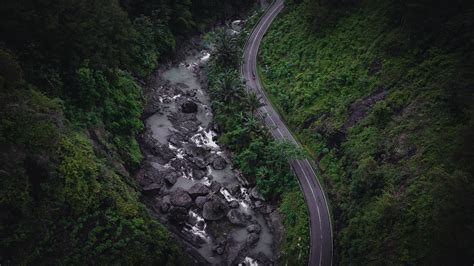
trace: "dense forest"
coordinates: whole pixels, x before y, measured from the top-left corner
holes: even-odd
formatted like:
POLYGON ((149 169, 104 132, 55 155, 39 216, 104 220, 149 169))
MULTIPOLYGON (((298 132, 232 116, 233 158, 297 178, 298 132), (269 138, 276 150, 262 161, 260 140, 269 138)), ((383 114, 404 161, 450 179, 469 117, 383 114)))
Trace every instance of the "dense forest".
POLYGON ((474 170, 473 166, 474 98, 474 10, 472 1, 377 0, 344 1, 288 0, 282 14, 271 26, 260 51, 259 66, 267 91, 295 133, 318 164, 332 203, 335 226, 335 261, 342 265, 469 265, 474 261, 474 170))
POLYGON ((150 218, 144 205, 140 203, 136 184, 131 175, 139 166, 142 156, 136 138, 143 128, 140 118, 143 107, 141 83, 167 56, 172 56, 181 40, 206 28, 214 22, 245 10, 253 1, 162 0, 158 1, 76 0, 37 1, 33 0, 18 1, 4 0, 0 5, 0 157, 0 167, 0 264, 77 264, 81 262, 135 264, 185 264, 187 259, 177 248, 162 225, 150 218))

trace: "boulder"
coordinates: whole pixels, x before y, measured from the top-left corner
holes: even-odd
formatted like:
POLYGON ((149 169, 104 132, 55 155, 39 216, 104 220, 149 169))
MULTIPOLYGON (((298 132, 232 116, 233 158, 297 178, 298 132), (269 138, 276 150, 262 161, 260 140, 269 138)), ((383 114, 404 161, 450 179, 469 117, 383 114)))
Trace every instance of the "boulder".
POLYGON ((196 196, 195 202, 196 206, 201 209, 202 209, 204 204, 208 201, 208 198, 205 196, 198 196, 197 198, 196 196))
POLYGON ((250 221, 250 216, 244 213, 237 209, 232 209, 227 213, 227 217, 230 222, 235 225, 244 226, 248 225, 250 221))
POLYGON ((225 168, 227 166, 227 162, 222 156, 216 155, 214 156, 213 156, 211 160, 212 160, 212 165, 213 169, 217 170, 221 170, 225 168))
POLYGON ((197 104, 189 100, 185 102, 181 105, 181 111, 184 113, 196 113, 198 108, 197 104))
POLYGON ((188 212, 186 208, 182 207, 172 207, 169 212, 170 212, 170 216, 172 220, 180 224, 183 223, 188 220, 188 212))
POLYGON ((240 185, 238 184, 231 184, 233 185, 229 185, 226 187, 229 192, 234 195, 238 193, 239 191, 240 193, 240 185))
POLYGON ((249 233, 255 233, 259 234, 261 230, 261 226, 260 225, 256 223, 257 224, 252 224, 248 226, 246 227, 248 228, 246 228, 249 233))
POLYGON ((205 158, 208 154, 209 152, 205 149, 203 147, 199 147, 193 144, 188 144, 184 146, 184 151, 188 156, 193 157, 198 157, 205 158))
POLYGON ((148 185, 143 187, 143 193, 147 195, 155 195, 160 193, 162 185, 158 183, 152 183, 148 185))
POLYGON ((164 179, 168 185, 174 185, 176 182, 179 176, 179 174, 175 172, 173 172, 169 174, 164 177, 164 179))
POLYGON ((204 196, 208 194, 209 194, 210 191, 204 184, 200 183, 195 183, 189 190, 188 188, 188 192, 191 197, 194 198, 198 196, 204 196))
POLYGON ((175 155, 173 151, 166 145, 160 145, 152 148, 152 154, 160 158, 164 164, 168 163, 169 161, 175 157, 175 155))
POLYGON ((181 207, 188 208, 192 205, 192 199, 189 194, 185 191, 181 189, 177 189, 177 190, 171 193, 170 198, 170 202, 175 206, 181 207))
POLYGON ((192 174, 193 174, 193 178, 199 180, 203 178, 205 175, 206 177, 207 171, 199 169, 193 169, 192 174))
POLYGON ((198 157, 189 157, 188 160, 194 164, 197 168, 203 170, 201 169, 206 169, 207 164, 202 158, 198 157))
POLYGON ((213 181, 211 181, 211 183, 210 188, 212 192, 217 193, 219 192, 222 187, 222 186, 219 182, 213 181))
POLYGON ((136 176, 137 179, 140 185, 143 187, 147 186, 153 183, 163 185, 163 177, 172 172, 172 170, 170 169, 165 169, 160 166, 162 165, 156 164, 159 167, 154 167, 153 165, 145 163, 143 168, 139 170, 136 176))
POLYGON ((203 217, 208 220, 218 220, 222 218, 226 215, 227 209, 228 209, 226 205, 221 201, 217 199, 213 199, 215 200, 207 201, 203 206, 203 217))
POLYGON ((174 160, 170 161, 170 165, 175 169, 177 169, 186 168, 186 169, 191 167, 186 160, 177 159, 179 160, 174 160))
POLYGON ((249 193, 250 197, 256 200, 260 200, 263 201, 265 200, 263 196, 261 195, 256 187, 255 187, 253 188, 249 191, 249 193))

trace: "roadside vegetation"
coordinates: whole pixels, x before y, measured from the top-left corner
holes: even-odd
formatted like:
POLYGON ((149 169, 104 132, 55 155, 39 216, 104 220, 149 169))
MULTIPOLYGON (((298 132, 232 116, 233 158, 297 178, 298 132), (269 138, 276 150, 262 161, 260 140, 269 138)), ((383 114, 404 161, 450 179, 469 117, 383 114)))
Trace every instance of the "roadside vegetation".
POLYGON ((307 264, 309 248, 309 237, 308 216, 305 202, 296 177, 293 173, 289 164, 289 159, 300 158, 304 156, 301 150, 287 142, 275 141, 266 128, 256 110, 262 106, 258 95, 246 91, 239 72, 243 46, 252 26, 256 23, 260 14, 259 12, 247 20, 245 29, 238 37, 230 35, 223 30, 217 31, 210 36, 215 46, 215 51, 207 67, 207 73, 214 116, 214 120, 219 127, 220 134, 219 142, 232 152, 234 162, 238 168, 246 177, 248 181, 258 186, 259 190, 266 199, 278 204, 285 230, 280 249, 279 263, 291 265, 302 265, 307 264))
POLYGON ((267 91, 289 125, 320 167, 332 202, 335 221, 335 259, 339 265, 420 265, 470 264, 474 256, 474 218, 473 139, 474 126, 473 7, 473 1, 375 1, 371 0, 343 1, 288 0, 282 15, 273 23, 262 43, 259 58, 259 68, 265 82, 267 91))
POLYGON ((175 52, 177 41, 197 32, 216 20, 243 11, 252 1, 225 1, 213 2, 196 0, 150 1, 107 0, 93 1, 6 1, 0 5, 0 115, 0 235, 0 265, 19 264, 145 264, 186 264, 188 259, 175 245, 164 227, 150 217, 145 207, 139 200, 139 193, 131 174, 139 167, 142 157, 136 138, 143 128, 140 118, 144 101, 140 84, 157 66, 159 61, 175 52))

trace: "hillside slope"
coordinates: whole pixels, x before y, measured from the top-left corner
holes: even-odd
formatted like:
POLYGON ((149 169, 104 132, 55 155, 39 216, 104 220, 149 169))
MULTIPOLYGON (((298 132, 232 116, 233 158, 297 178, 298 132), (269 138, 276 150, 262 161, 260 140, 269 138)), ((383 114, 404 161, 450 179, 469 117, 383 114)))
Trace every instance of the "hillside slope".
POLYGON ((336 258, 340 264, 454 264, 471 262, 474 257, 473 233, 474 186, 472 160, 474 115, 473 102, 474 77, 473 72, 473 10, 470 1, 445 2, 409 1, 287 1, 285 13, 274 22, 263 42, 259 60, 260 71, 270 96, 298 137, 319 164, 333 204, 336 226, 336 258))
POLYGON ((94 0, 48 1, 19 1, 5 0, 0 6, 0 256, 0 265, 82 265, 86 264, 163 265, 189 265, 189 256, 179 250, 174 240, 162 225, 152 218, 140 199, 141 194, 133 177, 143 157, 136 138, 144 128, 141 119, 144 99, 141 86, 142 81, 153 72, 164 57, 175 55, 176 41, 188 38, 217 20, 244 11, 253 1, 227 1, 213 2, 197 0, 162 1, 94 0))

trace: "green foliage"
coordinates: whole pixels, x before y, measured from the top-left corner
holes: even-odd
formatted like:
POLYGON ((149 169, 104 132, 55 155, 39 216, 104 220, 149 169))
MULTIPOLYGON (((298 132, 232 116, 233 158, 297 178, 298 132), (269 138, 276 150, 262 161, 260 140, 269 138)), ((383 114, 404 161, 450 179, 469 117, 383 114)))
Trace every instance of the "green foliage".
POLYGON ((0 201, 3 211, 0 230, 2 237, 0 256, 2 263, 27 264, 31 263, 50 264, 78 264, 85 261, 150 264, 158 262, 163 263, 172 263, 177 260, 175 247, 168 245, 169 237, 162 226, 151 220, 143 205, 138 201, 138 194, 129 182, 106 167, 101 159, 95 155, 91 142, 84 134, 69 131, 65 128, 61 101, 52 100, 33 89, 18 89, 7 94, 2 93, 2 126, 0 130, 0 145, 4 148, 0 154, 0 159, 5 162, 0 169, 1 180, 0 201))
POLYGON ((334 5, 325 1, 292 1, 282 17, 276 20, 265 37, 261 48, 259 62, 267 89, 272 99, 299 138, 315 157, 320 159, 320 165, 332 188, 331 198, 334 202, 338 230, 335 235, 340 264, 366 265, 393 264, 466 264, 474 258, 474 246, 466 240, 474 237, 472 229, 474 218, 472 214, 473 177, 472 158, 470 132, 474 118, 472 110, 473 99, 472 52, 472 31, 465 25, 472 25, 472 1, 458 1, 454 4, 448 1, 376 1, 366 0, 353 5, 334 5), (320 16, 315 13, 312 5, 321 5, 320 16), (315 28, 315 15, 320 18, 315 28))
MULTIPOLYGON (((131 1, 123 0, 19 1, 5 0, 0 6, 0 123, 0 222, 0 264, 12 265, 59 265, 96 264, 159 265, 188 264, 187 257, 180 254, 163 226, 152 219, 140 201, 136 186, 129 173, 138 167, 143 158, 136 137, 144 128, 140 118, 143 108, 143 97, 138 78, 146 78, 158 65, 159 60, 175 51, 177 36, 183 37, 196 31, 196 25, 203 21, 195 14, 200 12, 196 1, 131 1)), ((245 9, 250 2, 235 3, 231 0, 218 2, 219 7, 237 6, 245 9)))
POLYGON ((98 183, 99 169, 95 161, 95 157, 91 145, 86 138, 78 135, 70 137, 62 138, 59 144, 59 157, 60 163, 58 167, 58 173, 62 180, 63 187, 61 191, 64 195, 64 199, 71 207, 73 213, 80 213, 85 211, 94 203, 95 195, 100 193, 100 184, 98 183))
POLYGON ((283 242, 281 246, 281 255, 279 262, 283 265, 303 265, 307 264, 309 255, 310 241, 308 232, 309 222, 305 201, 303 195, 300 191, 285 193, 282 199, 279 209, 282 214, 285 231, 283 242))
POLYGON ((257 169, 257 184, 261 191, 266 197, 274 199, 279 197, 287 191, 298 191, 298 183, 294 175, 288 162, 294 159, 301 159, 303 156, 302 151, 298 149, 290 143, 274 141, 269 143, 268 143, 263 152, 262 160, 267 163, 257 169))
POLYGON ((232 68, 236 67, 238 56, 238 50, 236 46, 236 38, 232 35, 228 34, 226 30, 221 29, 216 32, 216 37, 214 41, 215 45, 215 52, 216 62, 222 66, 231 66, 232 68))
POLYGON ((59 140, 59 135, 56 128, 64 122, 62 115, 63 103, 60 99, 50 99, 40 92, 31 88, 26 89, 14 88, 16 89, 7 88, 5 92, 1 94, 1 116, 0 131, 1 129, 0 140, 3 142, 23 147, 33 153, 54 151, 53 147, 59 140))
POLYGON ((73 103, 74 107, 69 110, 68 114, 73 122, 83 126, 95 126, 104 124, 106 129, 115 136, 110 141, 118 147, 122 156, 130 167, 134 168, 138 166, 142 157, 139 151, 138 145, 135 139, 138 134, 143 128, 143 124, 140 118, 143 108, 141 88, 136 83, 128 73, 119 70, 103 72, 91 69, 86 65, 77 70, 76 74, 76 78, 78 86, 76 92, 78 95, 73 103))

